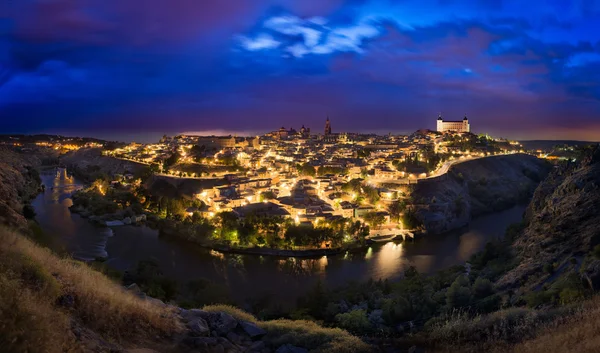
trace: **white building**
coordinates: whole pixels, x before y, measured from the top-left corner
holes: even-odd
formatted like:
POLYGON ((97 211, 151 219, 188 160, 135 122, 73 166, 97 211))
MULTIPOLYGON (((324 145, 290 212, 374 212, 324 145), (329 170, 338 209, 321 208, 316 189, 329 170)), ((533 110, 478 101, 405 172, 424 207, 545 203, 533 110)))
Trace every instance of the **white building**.
POLYGON ((446 121, 442 119, 441 114, 437 120, 437 132, 457 132, 461 133, 466 132, 470 132, 470 125, 466 115, 462 121, 446 121))

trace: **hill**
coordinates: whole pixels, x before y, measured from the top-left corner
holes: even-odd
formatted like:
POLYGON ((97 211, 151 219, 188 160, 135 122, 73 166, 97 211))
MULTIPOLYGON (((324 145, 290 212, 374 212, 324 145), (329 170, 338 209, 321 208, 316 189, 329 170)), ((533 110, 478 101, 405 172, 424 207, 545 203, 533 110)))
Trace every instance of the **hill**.
POLYGON ((412 196, 416 206, 416 215, 428 233, 441 233, 465 226, 470 222, 471 218, 487 213, 507 209, 519 203, 526 203, 541 180, 543 180, 551 168, 549 164, 542 160, 527 154, 495 156, 477 159, 453 165, 447 173, 439 177, 419 181, 414 187, 412 196))

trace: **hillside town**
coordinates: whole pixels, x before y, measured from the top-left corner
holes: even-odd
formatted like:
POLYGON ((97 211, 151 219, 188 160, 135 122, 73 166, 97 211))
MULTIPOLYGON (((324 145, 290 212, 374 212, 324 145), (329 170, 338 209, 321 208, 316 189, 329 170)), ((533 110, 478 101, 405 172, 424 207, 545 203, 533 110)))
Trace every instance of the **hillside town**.
MULTIPOLYGON (((124 209, 131 209, 133 204, 140 204, 134 214, 151 213, 159 219, 172 219, 175 223, 210 224, 210 237, 228 245, 254 246, 258 244, 280 247, 279 238, 286 240, 283 246, 290 248, 337 248, 346 243, 383 240, 411 236, 420 228, 413 211, 416 203, 411 194, 412 186, 425 180, 430 181, 447 173, 451 166, 465 161, 497 155, 525 152, 520 142, 471 133, 467 117, 459 121, 444 121, 440 115, 437 121, 437 131, 420 130, 408 135, 383 135, 335 132, 328 116, 322 133, 315 133, 303 125, 300 129, 282 127, 261 136, 246 137, 230 136, 164 136, 156 143, 113 143, 82 139, 74 141, 58 137, 47 137, 24 141, 17 137, 2 141, 16 146, 28 143, 65 152, 73 150, 102 151, 96 158, 107 158, 127 163, 123 170, 112 168, 105 173, 93 173, 99 167, 89 164, 81 173, 91 175, 92 189, 103 196, 112 191, 107 209, 91 211, 93 217, 103 215, 109 225, 126 224, 136 217, 110 217, 124 209), (115 194, 132 193, 134 201, 120 202, 115 194), (249 223, 254 236, 242 235, 249 223), (295 230, 300 234, 294 238, 290 233, 295 230), (306 235, 314 231, 320 236, 306 235), (274 230, 268 222, 277 224, 274 230)), ((98 206, 104 202, 89 202, 75 194, 75 210, 86 214, 85 207, 98 206)))
MULTIPOLYGON (((468 129, 452 128, 459 125, 438 125, 439 131, 421 130, 409 135, 383 135, 333 132, 331 121, 327 118, 323 133, 316 134, 304 126, 299 129, 282 127, 261 136, 249 137, 225 136, 165 136, 156 144, 132 143, 103 151, 103 155, 147 165, 158 179, 180 181, 179 193, 196 207, 186 207, 184 216, 192 217, 196 213, 207 220, 229 211, 242 221, 249 216, 280 217, 298 226, 316 227, 322 225, 359 222, 368 229, 367 238, 388 237, 408 234, 415 226, 411 221, 407 206, 411 204, 410 185, 444 174, 451 165, 467 160, 502 154, 524 152, 519 142, 471 134, 468 129)), ((319 246, 330 247, 332 243, 327 241, 319 246)))

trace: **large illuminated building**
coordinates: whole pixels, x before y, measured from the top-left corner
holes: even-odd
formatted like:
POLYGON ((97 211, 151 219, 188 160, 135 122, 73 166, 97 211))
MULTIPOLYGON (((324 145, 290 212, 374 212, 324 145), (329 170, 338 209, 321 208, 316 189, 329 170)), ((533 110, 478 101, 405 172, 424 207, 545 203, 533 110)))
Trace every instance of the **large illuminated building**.
POLYGON ((470 125, 466 115, 462 121, 447 121, 442 119, 440 114, 437 120, 437 132, 457 132, 459 133, 470 132, 470 125))

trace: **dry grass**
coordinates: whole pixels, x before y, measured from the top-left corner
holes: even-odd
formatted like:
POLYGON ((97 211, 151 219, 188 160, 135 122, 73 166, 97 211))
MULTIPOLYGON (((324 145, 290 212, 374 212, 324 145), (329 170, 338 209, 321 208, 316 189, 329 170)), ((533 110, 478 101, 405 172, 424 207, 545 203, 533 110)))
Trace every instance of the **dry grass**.
POLYGON ((218 304, 220 305, 209 305, 202 308, 202 310, 209 312, 224 312, 230 315, 238 320, 242 320, 251 322, 255 323, 259 321, 252 315, 236 307, 228 305, 224 305, 218 304))
POLYGON ((21 281, 10 278, 1 272, 0 277, 0 347, 7 352, 66 352, 73 351, 76 347, 73 337, 70 333, 70 327, 68 317, 64 313, 56 311, 53 307, 53 302, 47 297, 38 296, 23 285, 21 281))
POLYGON ((574 315, 548 326, 539 332, 536 338, 516 345, 510 350, 515 353, 555 353, 573 352, 584 353, 595 353, 600 352, 600 298, 597 297, 584 304, 581 310, 574 315))
POLYGON ((311 352, 361 353, 364 352, 372 352, 373 348, 346 331, 338 328, 325 328, 311 321, 278 319, 264 322, 259 322, 259 326, 269 333, 264 337, 264 340, 276 347, 287 343, 306 348, 311 352))
POLYGON ((149 302, 142 300, 127 292, 100 273, 93 270, 86 265, 72 260, 59 258, 50 251, 35 244, 30 240, 14 232, 0 229, 0 272, 2 283, 0 319, 2 323, 0 337, 9 340, 15 340, 20 346, 13 351, 36 351, 36 347, 42 347, 47 351, 67 351, 72 342, 68 321, 69 317, 108 340, 121 343, 141 340, 158 335, 164 336, 173 334, 177 329, 176 319, 169 309, 156 306, 149 302), (60 306, 57 299, 65 294, 74 297, 74 304, 68 308, 60 306), (55 345, 39 344, 40 339, 56 343, 55 345))
POLYGON ((489 315, 473 318, 463 315, 455 315, 449 320, 434 326, 426 337, 430 340, 422 344, 427 345, 435 345, 435 352, 479 352, 483 351, 497 353, 560 353, 569 352, 596 353, 600 351, 600 295, 581 304, 564 307, 551 310, 537 310, 516 308, 500 311, 489 315))
POLYGON ((212 305, 203 307, 203 310, 211 312, 225 312, 237 319, 253 322, 265 330, 267 334, 264 338, 265 342, 275 347, 285 344, 291 344, 305 348, 312 352, 358 353, 367 352, 372 352, 372 347, 366 344, 361 340, 342 329, 336 328, 325 328, 314 322, 303 320, 288 320, 282 319, 267 321, 260 321, 250 314, 243 311, 235 307, 227 305, 212 305))

